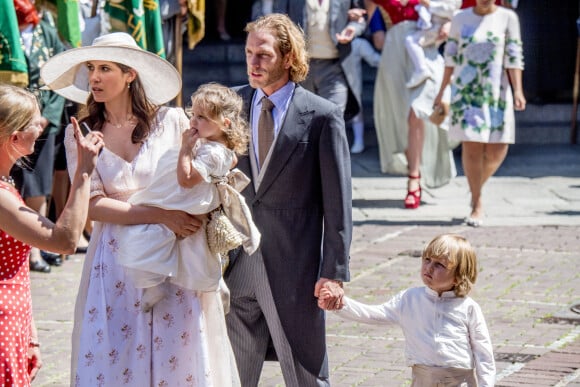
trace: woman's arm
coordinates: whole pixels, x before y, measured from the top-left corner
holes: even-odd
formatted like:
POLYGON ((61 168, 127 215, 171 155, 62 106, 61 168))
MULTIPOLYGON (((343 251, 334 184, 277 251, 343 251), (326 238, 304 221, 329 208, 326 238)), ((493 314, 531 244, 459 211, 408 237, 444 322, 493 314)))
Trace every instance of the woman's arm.
POLYGON ((87 216, 90 185, 90 176, 95 167, 98 152, 103 145, 101 133, 90 133, 86 138, 82 136, 77 122, 73 118, 74 132, 77 144, 78 164, 72 180, 69 197, 59 218, 55 223, 21 203, 17 197, 4 190, 0 190, 0 228, 13 237, 18 240, 44 250, 48 250, 60 253, 70 254, 74 252, 84 226, 87 216))
POLYGON ((526 100, 523 92, 522 79, 522 70, 517 68, 508 68, 507 70, 513 91, 514 101, 514 109, 520 111, 525 110, 526 106, 526 100))
POLYGON ((434 101, 433 106, 435 108, 441 105, 442 99, 445 89, 449 84, 450 83, 453 72, 454 67, 445 67, 445 68, 440 89, 434 101))
POLYGON ((128 225, 141 224, 151 224, 160 223, 166 226, 177 235, 185 237, 193 234, 201 227, 202 221, 197 217, 189 214, 183 211, 173 210, 166 210, 161 208, 136 205, 126 202, 102 196, 98 196, 91 199, 89 207, 89 215, 92 220, 108 223, 128 225))
POLYGON ((34 319, 32 317, 30 330, 31 332, 31 337, 28 349, 28 370, 30 377, 31 381, 33 381, 43 364, 42 363, 40 351, 40 345, 34 319))

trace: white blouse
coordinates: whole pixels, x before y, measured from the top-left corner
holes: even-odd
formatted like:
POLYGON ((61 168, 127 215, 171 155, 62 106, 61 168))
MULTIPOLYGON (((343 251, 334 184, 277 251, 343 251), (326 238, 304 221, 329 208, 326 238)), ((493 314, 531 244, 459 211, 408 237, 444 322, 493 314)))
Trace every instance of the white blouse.
POLYGON ((422 365, 436 367, 449 367, 469 369, 475 368, 479 386, 493 386, 495 379, 495 367, 492 344, 482 311, 478 304, 471 297, 457 297, 452 291, 443 293, 439 298, 437 293, 425 286, 404 290, 382 305, 366 305, 345 297, 345 305, 342 310, 336 311, 337 315, 350 320, 378 325, 392 323, 397 324, 402 328, 406 341, 405 353, 407 365, 422 365))

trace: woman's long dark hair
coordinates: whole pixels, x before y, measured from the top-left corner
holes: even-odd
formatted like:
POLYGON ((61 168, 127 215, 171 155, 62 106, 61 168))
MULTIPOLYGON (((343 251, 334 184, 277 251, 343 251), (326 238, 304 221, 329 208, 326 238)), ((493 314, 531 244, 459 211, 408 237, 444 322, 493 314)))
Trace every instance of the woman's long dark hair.
MULTIPOLYGON (((137 119, 137 123, 132 133, 131 137, 132 143, 140 143, 145 141, 150 133, 152 124, 157 112, 158 107, 150 102, 147 97, 137 72, 136 77, 130 85, 129 92, 131 96, 132 111, 132 115, 137 119)), ((96 102, 92 94, 90 94, 86 105, 81 112, 81 118, 80 122, 86 122, 92 130, 101 131, 106 121, 105 108, 105 104, 101 102, 96 102)), ((122 64, 112 62, 121 69, 123 73, 127 73, 131 68, 122 64)))

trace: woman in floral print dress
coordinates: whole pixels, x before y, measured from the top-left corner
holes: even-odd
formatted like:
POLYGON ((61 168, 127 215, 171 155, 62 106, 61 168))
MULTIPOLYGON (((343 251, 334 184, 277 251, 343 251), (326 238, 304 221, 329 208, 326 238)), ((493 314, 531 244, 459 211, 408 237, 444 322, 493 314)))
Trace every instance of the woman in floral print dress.
MULTIPOLYGON (((237 370, 226 330, 224 313, 219 293, 188 290, 168 282, 161 285, 167 296, 145 312, 141 306, 144 289, 138 289, 117 261, 118 241, 117 225, 162 223, 179 237, 185 237, 199 230, 202 222, 186 212, 130 204, 127 200, 134 193, 146 189, 152 179, 159 160, 164 153, 180 143, 182 132, 190 127, 183 109, 161 106, 175 97, 181 86, 179 74, 169 62, 139 48, 130 34, 118 32, 100 36, 94 40, 93 45, 69 50, 51 58, 40 71, 46 84, 65 97, 86 105, 86 113, 80 122, 102 133, 106 146, 99 156, 96 168, 91 177, 89 216, 95 222, 85 260, 75 308, 71 360, 71 386, 107 387, 111 386, 170 387, 229 387, 239 385, 237 370)), ((76 163, 74 143, 70 125, 65 131, 68 170, 74 170, 76 163)))
POLYGON ((515 125, 514 110, 525 110, 526 102, 522 87, 523 56, 518 16, 513 11, 496 5, 492 0, 477 0, 475 7, 466 9, 459 13, 453 18, 449 37, 445 50, 445 60, 446 66, 443 81, 434 105, 440 105, 444 89, 450 82, 452 91, 450 138, 462 141, 462 164, 471 192, 471 215, 465 219, 468 225, 476 227, 481 225, 484 214, 481 197, 483 185, 497 170, 506 157, 508 145, 515 142, 515 125))

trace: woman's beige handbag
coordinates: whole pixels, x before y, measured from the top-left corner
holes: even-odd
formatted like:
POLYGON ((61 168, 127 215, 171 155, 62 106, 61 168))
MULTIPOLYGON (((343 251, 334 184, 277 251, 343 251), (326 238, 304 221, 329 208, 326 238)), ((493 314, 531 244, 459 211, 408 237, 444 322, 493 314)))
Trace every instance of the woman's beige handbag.
POLYGON ((210 251, 214 254, 224 254, 233 249, 241 245, 243 241, 243 237, 241 233, 237 231, 230 220, 225 214, 221 206, 209 213, 210 219, 206 226, 207 240, 210 251))
POLYGON ((441 104, 435 107, 434 108, 432 113, 429 117, 429 121, 435 125, 440 126, 443 122, 449 113, 450 106, 449 103, 443 102, 441 104))

